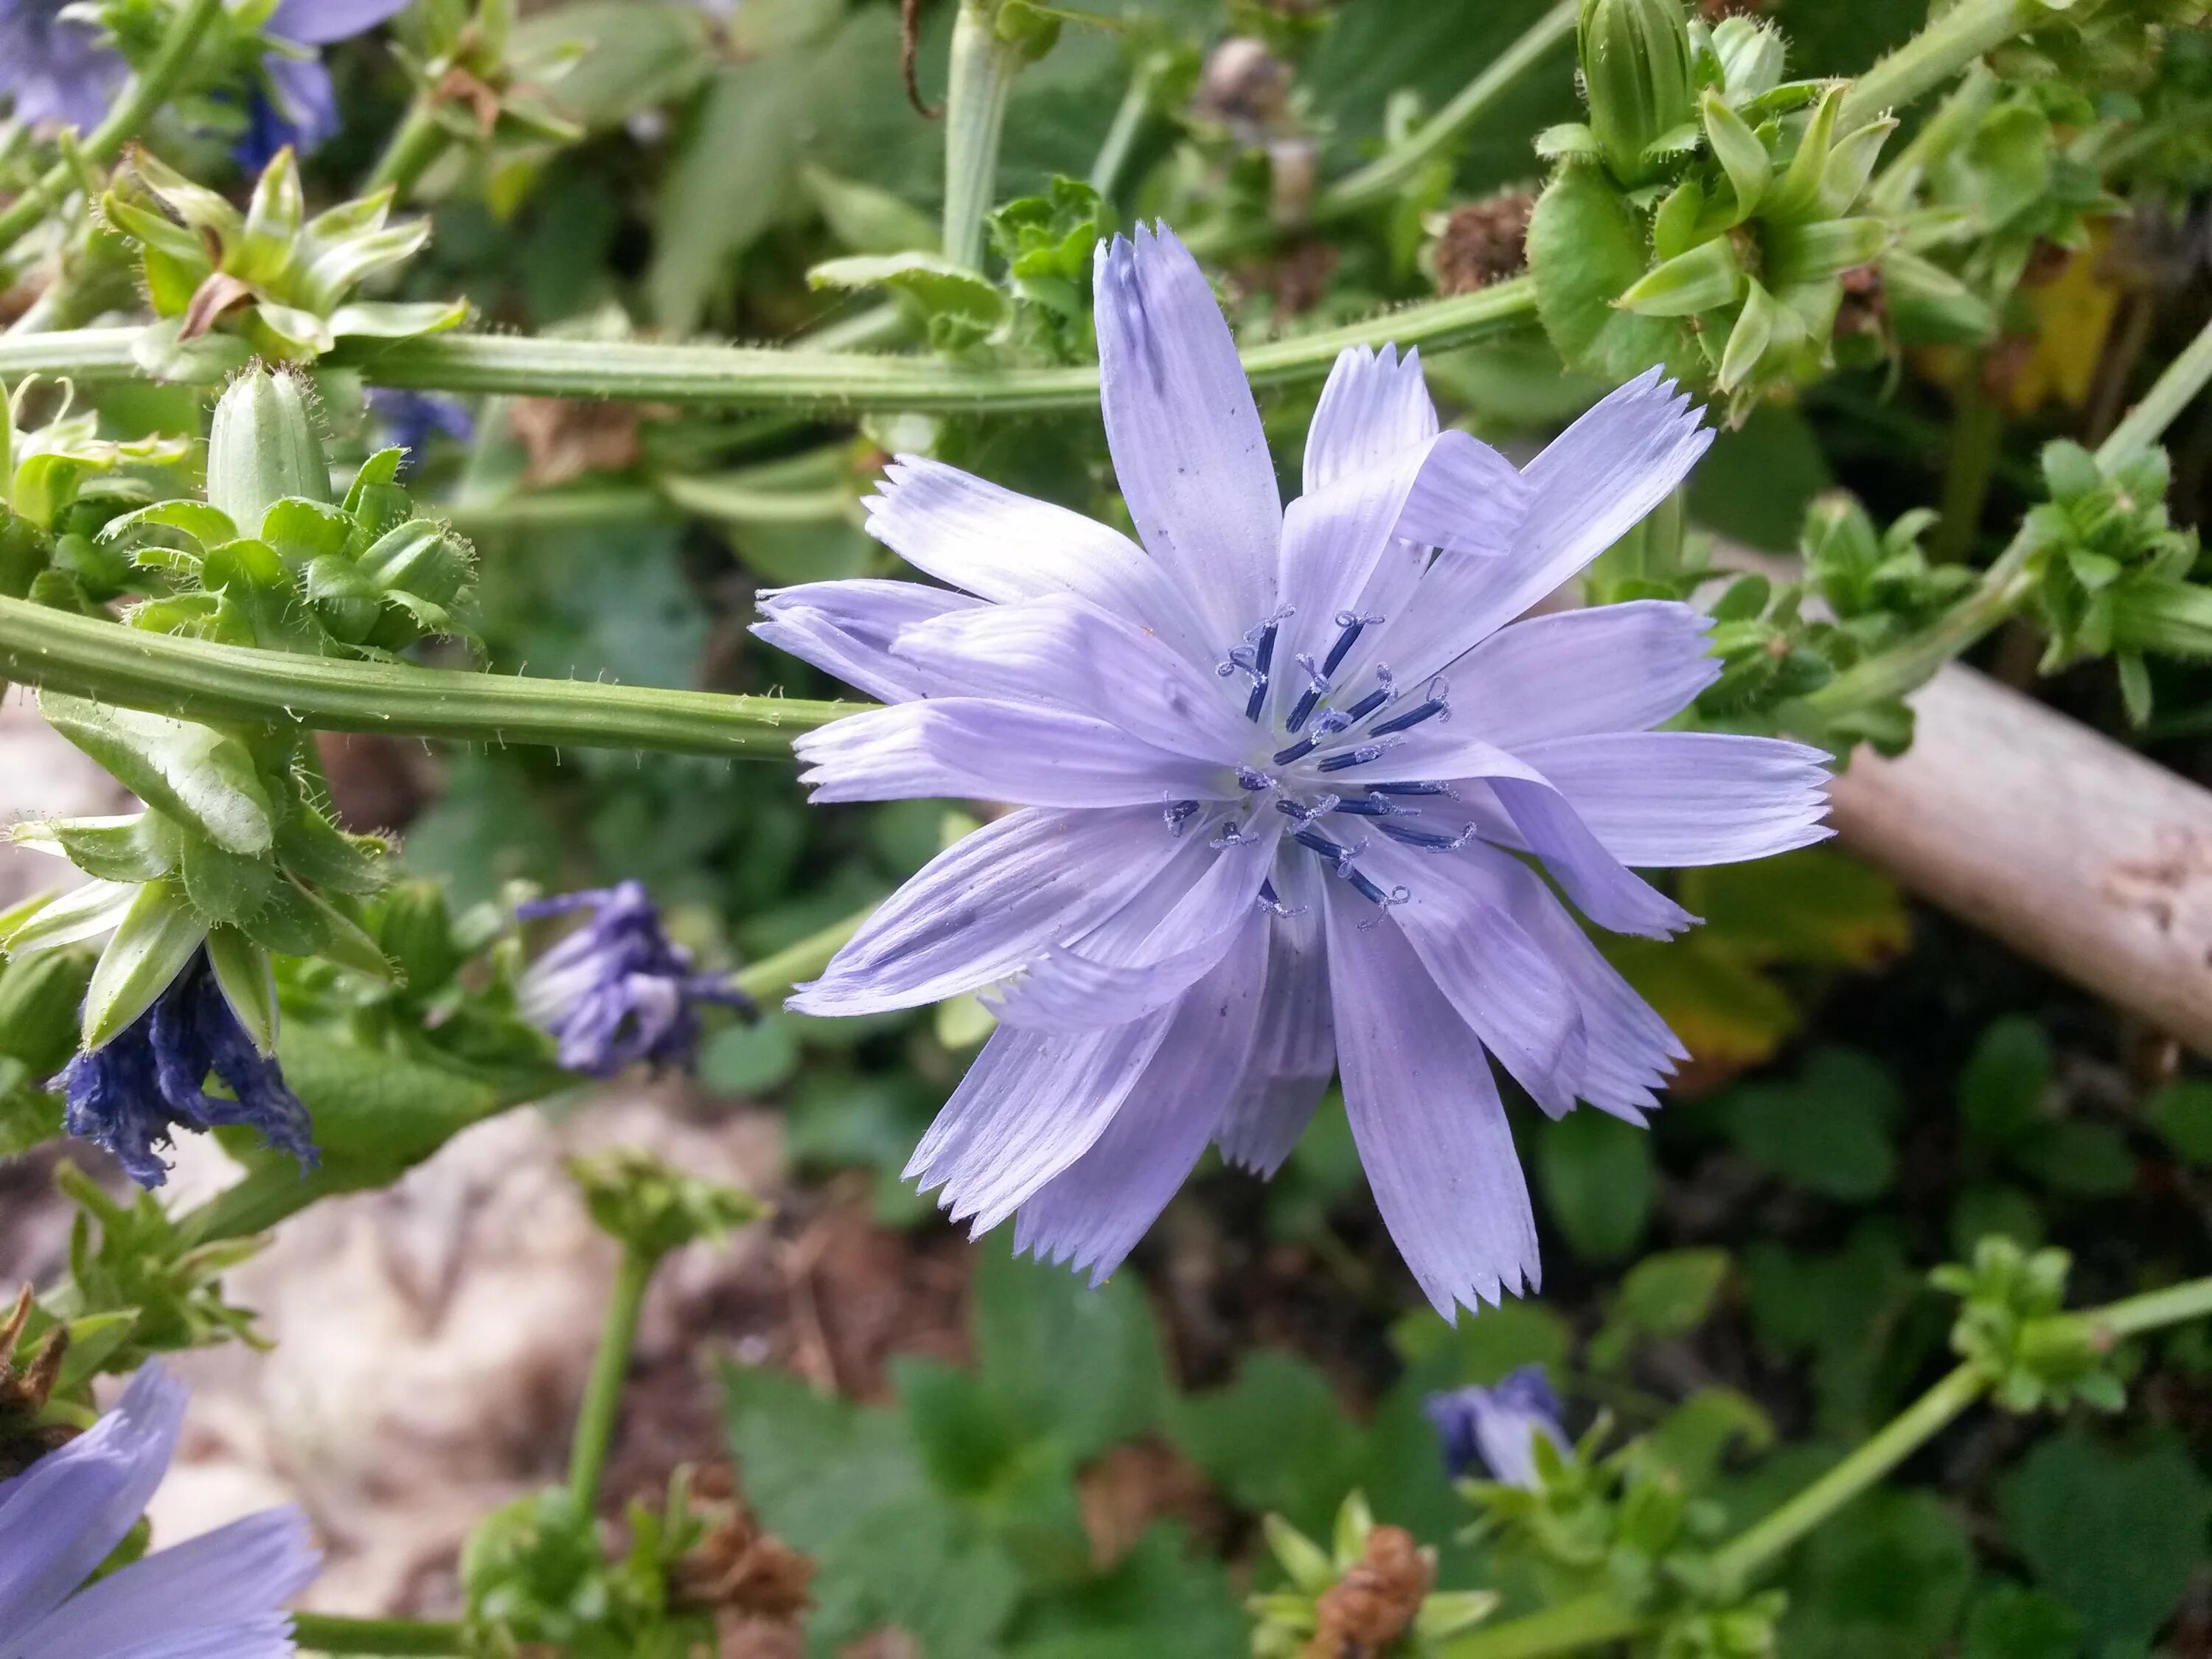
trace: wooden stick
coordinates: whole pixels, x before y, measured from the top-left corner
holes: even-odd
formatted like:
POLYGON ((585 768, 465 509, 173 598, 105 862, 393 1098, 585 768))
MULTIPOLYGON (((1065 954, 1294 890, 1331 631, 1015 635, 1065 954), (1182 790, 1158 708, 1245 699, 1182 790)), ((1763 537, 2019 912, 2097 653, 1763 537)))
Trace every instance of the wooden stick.
POLYGON ((1922 897, 1988 931, 2016 951, 2212 1056, 2212 793, 1975 671, 1953 664, 1916 695, 1917 739, 1904 757, 1887 760, 1863 749, 1835 785, 1833 817, 1844 845, 1883 868, 1922 897))

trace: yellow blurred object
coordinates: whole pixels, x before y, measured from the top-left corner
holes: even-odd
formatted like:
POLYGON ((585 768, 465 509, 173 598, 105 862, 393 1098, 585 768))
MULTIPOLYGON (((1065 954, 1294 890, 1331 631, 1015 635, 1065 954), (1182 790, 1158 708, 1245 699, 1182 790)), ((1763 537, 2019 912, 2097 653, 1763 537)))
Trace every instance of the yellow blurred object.
POLYGON ((2087 402, 2118 303, 2121 290, 2102 275, 2112 222, 2103 219, 2092 224, 2087 246, 2068 252, 2054 275, 2044 282, 2024 281, 2019 293, 2035 320, 2032 349, 2001 389, 2001 400, 2008 413, 2021 416, 2051 404, 2076 409, 2087 402))

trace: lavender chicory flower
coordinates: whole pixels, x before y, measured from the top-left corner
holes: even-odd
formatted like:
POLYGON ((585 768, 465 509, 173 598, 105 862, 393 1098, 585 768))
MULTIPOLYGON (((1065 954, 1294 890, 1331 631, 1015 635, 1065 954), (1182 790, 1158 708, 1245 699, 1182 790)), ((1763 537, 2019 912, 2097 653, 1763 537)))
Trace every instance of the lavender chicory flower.
POLYGON ((1491 1388, 1472 1386, 1428 1395, 1423 1409, 1437 1431, 1447 1470, 1454 1478, 1482 1471, 1493 1480, 1533 1491, 1539 1485, 1534 1453, 1535 1441, 1546 1438, 1564 1454, 1569 1448, 1560 1424, 1560 1407, 1543 1365, 1534 1364, 1514 1369, 1491 1388))
POLYGON ((696 1007, 704 1002, 732 1007, 750 1017, 757 1012, 754 1002, 726 975, 697 972, 688 951, 667 939, 656 908, 641 884, 629 879, 611 889, 584 890, 526 902, 516 908, 520 918, 530 920, 585 910, 589 919, 532 964, 519 989, 522 1012, 556 1036, 561 1066, 598 1077, 611 1077, 635 1062, 687 1066, 694 1060, 701 1035, 696 1007))
POLYGON ((127 70, 123 57, 103 41, 100 29, 93 23, 61 15, 67 0, 0 0, 0 93, 10 100, 15 118, 30 126, 57 123, 88 132, 98 125, 127 70))
POLYGON ((1013 1216, 1018 1246, 1104 1274, 1123 1258, 1212 1141, 1231 1162, 1272 1173, 1339 1072, 1358 1150, 1387 1225, 1425 1293, 1444 1312, 1538 1282, 1531 1206, 1489 1061, 1492 1056, 1554 1117, 1582 1101, 1639 1124, 1683 1050, 1530 866, 1538 863, 1589 920, 1609 930, 1665 938, 1694 919, 1629 869, 1755 859, 1820 838, 1826 779, 1818 751, 1769 738, 1656 730, 1714 679, 1698 612, 1650 600, 1514 621, 1634 526, 1679 484, 1710 441, 1695 410, 1653 370, 1603 400, 1523 470, 1436 418, 1415 355, 1348 348, 1325 386, 1304 451, 1304 494, 1286 509, 1231 334, 1198 265, 1169 232, 1143 230, 1098 250, 1096 283, 1103 417, 1118 481, 1142 541, 926 459, 899 458, 869 505, 871 533, 950 589, 866 579, 810 584, 768 595, 757 633, 890 703, 798 739, 817 802, 966 796, 1018 806, 938 857, 890 899, 791 1006, 813 1015, 863 1014, 990 990, 1001 1022, 908 1168, 978 1231, 1013 1216))
POLYGON ((139 1018, 102 1047, 77 1054, 56 1082, 65 1098, 64 1127, 69 1133, 96 1143, 114 1155, 132 1178, 149 1189, 163 1184, 168 1170, 157 1149, 170 1146, 176 1127, 203 1132, 231 1124, 256 1129, 269 1145, 311 1166, 317 1161, 310 1116, 284 1081, 275 1057, 260 1051, 229 1002, 204 950, 194 957, 139 1018), (210 1073, 229 1091, 228 1097, 210 1095, 204 1087, 210 1073))
POLYGON ((313 1579, 319 1561, 296 1508, 266 1510, 139 1559, 95 1582, 88 1582, 134 1525, 167 1470, 181 1427, 186 1391, 156 1364, 149 1364, 133 1376, 117 1406, 90 1429, 0 1483, 0 1659, 274 1659, 296 1651, 284 1605, 313 1579))
POLYGON ((262 58, 266 88, 257 88, 251 101, 247 131, 234 148, 238 161, 249 170, 258 171, 289 145, 302 156, 310 154, 338 131, 339 123, 335 87, 315 48, 351 38, 379 25, 404 9, 409 0, 282 0, 261 30, 274 46, 262 58))
POLYGON ((433 438, 441 434, 464 444, 472 440, 476 430, 473 416, 465 404, 449 395, 374 386, 365 393, 368 410, 380 434, 388 442, 406 451, 402 471, 410 472, 422 463, 433 438))

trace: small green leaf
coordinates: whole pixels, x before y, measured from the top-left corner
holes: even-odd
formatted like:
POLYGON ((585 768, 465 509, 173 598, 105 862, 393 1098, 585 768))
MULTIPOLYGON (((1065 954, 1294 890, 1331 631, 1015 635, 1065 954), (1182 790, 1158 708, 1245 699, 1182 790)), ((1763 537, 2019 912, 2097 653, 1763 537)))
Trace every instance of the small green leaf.
POLYGON ((1732 241, 1719 236, 1653 268, 1621 294, 1614 303, 1620 308, 1647 318, 1687 316, 1735 302, 1744 291, 1745 277, 1732 241))
POLYGON ((28 820, 13 826, 8 838, 19 842, 40 842, 58 848, 77 868, 102 881, 137 884, 168 875, 175 866, 179 848, 174 827, 155 812, 58 820, 28 820))
POLYGON ((1960 1079, 1958 1095, 1962 1120, 1970 1135, 1986 1145, 2000 1146, 2016 1143, 2044 1121, 2043 1105, 2051 1079, 2053 1062, 2050 1042, 2039 1024, 2025 1015, 2001 1017, 1984 1031, 1960 1079))
POLYGON ((243 933, 228 927, 216 927, 210 930, 206 943, 210 961, 224 996, 256 1046, 264 1054, 274 1052, 278 1025, 278 1010, 273 969, 266 953, 243 933))
POLYGON ((93 879, 64 894, 42 902, 35 900, 10 909, 0 921, 0 945, 16 957, 94 939, 116 927, 137 896, 138 884, 93 879))
POLYGON ((267 856, 250 856, 228 852, 204 836, 187 831, 181 833, 180 877, 191 903, 210 924, 244 922, 258 914, 267 906, 274 885, 281 879, 274 862, 267 856))
POLYGON ((1656 1196, 1656 1172, 1647 1132, 1594 1110, 1578 1110, 1542 1127, 1538 1171, 1548 1212, 1579 1257, 1602 1261, 1623 1256, 1636 1247, 1649 1223, 1656 1196))
POLYGON ((1705 132, 1713 154, 1726 173, 1736 197, 1736 221, 1750 216, 1765 191, 1771 160, 1753 131, 1713 91, 1705 93, 1701 106, 1705 132))
POLYGON ((270 807, 246 744, 211 728, 137 710, 111 707, 58 692, 41 691, 40 709, 56 729, 95 760, 120 783, 149 805, 195 829, 227 851, 256 855, 269 849, 273 839, 270 807))
POLYGON ((2212 1081, 2189 1079, 2167 1085, 2152 1098, 2146 1109, 2150 1123, 2183 1159, 2201 1166, 2212 1167, 2212 1081))
POLYGON ((1779 334, 1786 332, 1789 319, 1784 310, 1759 280, 1746 281, 1744 301, 1728 337, 1717 375, 1717 384, 1723 392, 1733 392, 1752 382, 1779 334))
POLYGON ((1006 303, 1004 294, 994 284, 942 256, 915 252, 884 256, 853 255, 817 264, 807 272, 810 287, 854 289, 884 287, 915 301, 927 317, 949 316, 989 326, 1004 317, 1006 303))
POLYGON ((1618 382, 1656 364, 1682 367, 1675 359, 1688 356, 1681 329, 1671 322, 1622 311, 1613 302, 1644 272, 1647 254, 1644 229, 1634 210, 1598 166, 1578 162, 1565 167, 1540 197, 1530 223, 1527 250, 1537 283, 1539 315, 1555 349, 1574 368, 1618 382))
POLYGON ((174 879, 144 884, 124 915, 93 974, 83 1006, 80 1036, 86 1049, 100 1048, 133 1023, 187 965, 205 939, 208 928, 174 879))

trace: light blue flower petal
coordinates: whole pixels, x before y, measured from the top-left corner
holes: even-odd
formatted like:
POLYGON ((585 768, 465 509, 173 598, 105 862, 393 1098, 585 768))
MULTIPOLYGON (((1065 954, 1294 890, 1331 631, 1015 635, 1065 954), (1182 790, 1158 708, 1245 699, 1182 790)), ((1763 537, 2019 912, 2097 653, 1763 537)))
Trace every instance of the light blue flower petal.
POLYGON ((1522 755, 1555 786, 1609 853, 1623 863, 1648 867, 1684 867, 1760 859, 1826 839, 1833 832, 1825 825, 1830 778, 1823 751, 1785 740, 1729 733, 1686 732, 1612 732, 1560 738, 1527 747, 1522 755))
POLYGON ((270 86, 272 106, 280 121, 257 142, 273 149, 289 143, 301 155, 311 154, 339 131, 340 120, 335 89, 326 68, 316 58, 298 58, 271 52, 264 57, 264 67, 270 86))
POLYGON ((1023 1203, 1015 1218, 1015 1249, 1089 1272, 1095 1285, 1116 1268, 1188 1176, 1237 1091, 1257 1034, 1267 951, 1265 914, 1249 908, 1231 947, 1206 976, 1184 994, 1144 1075, 1090 1148, 1023 1203))
POLYGON ((1069 942, 1113 914, 1192 845, 1167 834, 1156 806, 1077 811, 1025 808, 992 822, 941 854, 886 900, 833 960, 821 979, 800 988, 787 1002, 795 1012, 817 1015, 843 1015, 917 1006, 975 989, 1015 972, 1055 944, 1069 942))
POLYGON ((915 661, 891 655, 891 646, 904 629, 951 614, 982 609, 982 601, 908 580, 849 580, 804 585, 769 591, 760 598, 763 618, 750 629, 755 635, 884 702, 945 693, 955 689, 943 676, 915 661))
POLYGON ((1680 713, 1718 676, 1722 664, 1707 651, 1710 619, 1686 605, 1661 600, 1638 600, 1533 617, 1498 630, 1452 666, 1448 676, 1452 696, 1462 708, 1479 712, 1482 734, 1498 746, 1524 756, 1527 745, 1561 737, 1644 730, 1680 713))
POLYGON ((1158 636, 1204 671, 1210 672, 1223 643, 1201 625, 1163 568, 1118 532, 1066 509, 1019 495, 925 457, 902 455, 890 465, 876 495, 865 500, 868 532, 926 574, 985 599, 1005 604, 1064 594, 1083 599, 1158 636))
POLYGON ((1310 496, 1348 475, 1382 465, 1437 434, 1439 422, 1423 378, 1418 350, 1410 350, 1401 359, 1394 344, 1386 343, 1378 351, 1360 344, 1346 348, 1333 366, 1310 427, 1304 458, 1303 492, 1310 496))
POLYGON ((319 46, 345 40, 374 27, 403 10, 410 0, 283 0, 264 27, 267 33, 305 45, 319 46))
POLYGON ((43 1659, 11 1633, 26 1631, 79 1587, 117 1546, 141 1515, 167 1468, 181 1424, 187 1391, 157 1364, 149 1364, 135 1374, 117 1406, 82 1435, 44 1456, 0 1490, 0 1659, 43 1659))
POLYGON ((289 1620, 281 1610, 313 1579, 320 1559, 310 1543, 305 1519, 296 1508, 264 1511, 148 1556, 79 1592, 25 1636, 27 1645, 42 1659, 109 1659, 125 1652, 165 1656, 193 1652, 192 1644, 219 1634, 234 1644, 225 1653, 251 1653, 257 1640, 270 1653, 288 1653, 289 1620))
POLYGON ((1396 927, 1375 924, 1375 908, 1339 881, 1325 886, 1332 995, 1345 1097, 1355 1142, 1386 1227, 1425 1295, 1446 1319, 1539 1285, 1537 1243, 1528 1192, 1489 1063, 1476 1036, 1456 1013, 1396 927))
POLYGON ((1282 516, 1279 486, 1257 411, 1228 326, 1200 266, 1170 231, 1139 226, 1133 240, 1117 236, 1098 249, 1093 274, 1103 414, 1117 481, 1146 550, 1173 579, 1218 647, 1225 647, 1271 611, 1282 516))
POLYGON ((1293 1150, 1337 1070, 1331 1017, 1321 866, 1302 849, 1291 848, 1279 857, 1273 879, 1281 908, 1270 930, 1262 1011, 1246 1079, 1216 1130, 1217 1143, 1227 1162, 1271 1176, 1293 1150))

